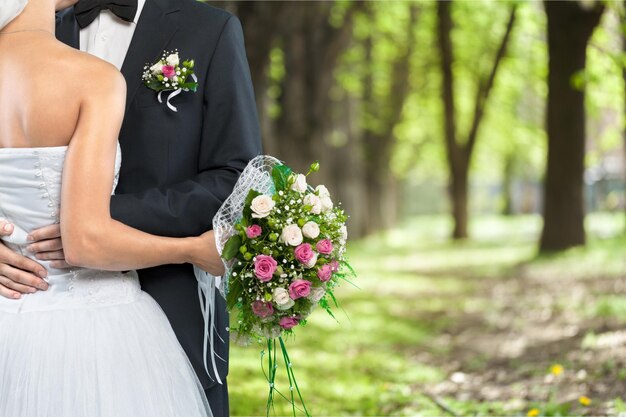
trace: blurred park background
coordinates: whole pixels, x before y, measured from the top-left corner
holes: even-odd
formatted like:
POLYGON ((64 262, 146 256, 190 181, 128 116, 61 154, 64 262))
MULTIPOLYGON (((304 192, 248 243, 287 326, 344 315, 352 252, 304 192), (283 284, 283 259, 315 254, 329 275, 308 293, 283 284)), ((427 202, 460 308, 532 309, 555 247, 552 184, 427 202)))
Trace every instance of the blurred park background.
MULTIPOLYGON (((336 322, 319 310, 288 344, 310 412, 319 415, 626 415, 626 91, 624 3, 620 1, 362 1, 211 1, 237 15, 242 22, 266 151, 302 172, 316 159, 323 167, 309 182, 325 184, 349 214, 350 253, 359 289, 346 285, 339 292, 342 309, 336 322)), ((232 348, 230 386, 232 415, 264 415, 268 383, 261 377, 260 347, 232 348)), ((277 400, 276 415, 288 415, 291 408, 277 400)))

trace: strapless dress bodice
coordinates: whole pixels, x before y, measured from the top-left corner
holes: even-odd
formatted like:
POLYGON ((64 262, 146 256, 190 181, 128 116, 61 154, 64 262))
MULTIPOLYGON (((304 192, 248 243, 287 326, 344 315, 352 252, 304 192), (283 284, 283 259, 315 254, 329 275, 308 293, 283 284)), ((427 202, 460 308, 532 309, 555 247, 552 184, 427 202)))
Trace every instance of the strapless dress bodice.
MULTIPOLYGON (((0 297, 0 311, 15 312, 22 312, 69 308, 75 308, 131 302, 140 290, 137 276, 135 272, 126 273, 102 271, 81 268, 59 269, 52 268, 49 262, 36 260, 33 255, 25 251, 28 245, 27 236, 32 230, 59 222, 62 176, 67 146, 43 148, 0 148, 0 218, 6 219, 15 226, 15 232, 9 237, 3 238, 4 243, 11 249, 35 260, 47 268, 49 289, 25 295, 20 299, 13 300, 0 297)), ((121 160, 121 153, 118 145, 118 150, 115 167, 113 190, 116 186, 121 160)))

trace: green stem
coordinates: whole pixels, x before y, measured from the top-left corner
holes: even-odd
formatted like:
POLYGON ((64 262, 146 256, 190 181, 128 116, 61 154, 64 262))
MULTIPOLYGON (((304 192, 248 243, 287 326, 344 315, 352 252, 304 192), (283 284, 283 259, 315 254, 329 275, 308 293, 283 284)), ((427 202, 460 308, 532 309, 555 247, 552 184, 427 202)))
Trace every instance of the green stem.
POLYGON ((282 343, 282 338, 281 340, 281 345, 283 353, 283 357, 286 365, 288 380, 289 378, 289 385, 290 395, 291 399, 290 402, 292 406, 293 416, 296 417, 295 402, 295 400, 293 390, 293 385, 292 376, 290 371, 291 367, 291 364, 282 343))
POLYGON ((269 377, 267 378, 269 385, 269 391, 268 398, 266 406, 266 416, 269 417, 271 409, 273 409, 274 395, 275 388, 276 362, 276 347, 275 342, 271 339, 267 339, 268 357, 268 371, 269 377))
MULTIPOLYGON (((303 398, 296 379, 295 376, 290 359, 288 355, 287 350, 282 337, 279 337, 279 340, 281 347, 285 360, 290 383, 290 385, 293 380, 293 385, 296 389, 300 401, 303 407, 307 417, 312 417, 309 413, 303 398)), ((289 386, 292 393, 292 397, 293 399, 293 387, 289 386)), ((292 399, 292 404, 292 405, 296 406, 295 405, 292 399)), ((295 416, 295 409, 294 414, 295 416)))
MULTIPOLYGON (((261 368, 266 381, 270 384, 272 380, 272 376, 266 371, 264 364, 265 355, 265 351, 261 351, 261 368)), ((273 393, 278 395, 288 402, 290 401, 288 397, 284 395, 281 391, 274 387, 273 393)), ((275 355, 273 359, 273 365, 276 369, 276 359, 275 355)), ((295 407, 300 413, 305 411, 299 407, 295 407)), ((267 399, 269 402, 273 401, 273 396, 267 399)), ((272 352, 276 351, 275 347, 272 352)), ((274 409, 273 403, 271 408, 274 409)), ((268 360, 269 362, 269 357, 268 360)), ((275 378, 275 373, 274 376, 275 378)))
POLYGON ((274 395, 277 394, 292 405, 293 416, 297 417, 297 411, 305 413, 306 417, 311 417, 307 409, 297 382, 287 350, 282 337, 278 337, 285 362, 290 389, 290 399, 281 392, 275 386, 275 380, 278 366, 277 363, 277 348, 275 339, 267 339, 268 363, 268 369, 266 373, 263 363, 265 352, 261 351, 261 365, 262 371, 269 385, 269 392, 266 407, 266 417, 270 417, 270 413, 273 409, 275 416, 274 403, 274 395), (295 405, 294 386, 300 402, 304 409, 295 405))

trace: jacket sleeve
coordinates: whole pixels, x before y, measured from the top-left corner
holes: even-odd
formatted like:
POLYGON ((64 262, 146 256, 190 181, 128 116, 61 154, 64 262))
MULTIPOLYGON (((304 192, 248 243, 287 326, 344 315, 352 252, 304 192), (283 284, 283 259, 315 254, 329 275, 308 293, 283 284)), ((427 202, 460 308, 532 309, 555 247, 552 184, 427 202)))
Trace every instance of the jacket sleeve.
POLYGON ((198 235, 212 228, 212 219, 223 202, 231 192, 238 177, 249 160, 261 153, 260 131, 253 89, 244 44, 242 27, 236 16, 230 16, 224 25, 209 65, 204 87, 204 116, 199 157, 199 171, 197 175, 182 182, 163 187, 149 189, 136 193, 113 195, 111 202, 111 214, 113 218, 133 227, 152 234, 175 237, 198 235))

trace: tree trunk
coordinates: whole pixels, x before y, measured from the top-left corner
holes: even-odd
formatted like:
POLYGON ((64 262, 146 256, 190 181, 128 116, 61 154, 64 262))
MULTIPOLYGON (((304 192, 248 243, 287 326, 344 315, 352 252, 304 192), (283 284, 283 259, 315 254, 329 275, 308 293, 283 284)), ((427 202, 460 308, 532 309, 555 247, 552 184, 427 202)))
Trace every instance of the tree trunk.
POLYGON ((363 10, 365 6, 360 2, 353 4, 346 12, 343 24, 339 28, 329 24, 329 17, 335 2, 320 2, 304 1, 300 2, 280 1, 269 2, 253 1, 212 1, 211 3, 224 7, 238 16, 242 23, 246 42, 248 60, 255 91, 266 151, 288 161, 293 168, 299 171, 306 170, 314 160, 328 153, 324 139, 331 106, 328 93, 334 82, 334 69, 338 59, 351 40, 353 15, 356 11, 363 10), (282 110, 276 120, 271 119, 267 113, 268 103, 267 89, 269 85, 267 72, 271 50, 277 46, 283 50, 285 73, 280 86, 281 93, 278 101, 282 110))
POLYGON ((505 216, 509 216, 513 215, 514 208, 513 207, 513 182, 515 163, 515 158, 514 153, 510 152, 505 157, 503 178, 502 191, 504 199, 503 203, 502 214, 505 216))
POLYGON ((587 44, 595 28, 599 23, 604 7, 599 1, 590 9, 586 9, 577 1, 566 1, 562 2, 544 1, 548 24, 548 41, 549 61, 547 119, 548 151, 544 204, 544 225, 540 246, 541 251, 554 251, 585 244, 583 182, 585 146, 585 98, 584 89, 578 90, 572 86, 572 77, 585 68, 587 44))
POLYGON ((268 69, 270 61, 270 55, 272 50, 276 45, 281 34, 281 30, 284 26, 277 23, 285 20, 290 6, 288 2, 280 1, 267 2, 263 1, 234 1, 235 12, 241 21, 246 42, 246 49, 255 93, 265 152, 276 155, 278 149, 271 119, 268 113, 270 102, 267 92, 269 85, 268 69))
POLYGON ((281 158, 286 158, 295 170, 300 171, 308 169, 309 164, 319 158, 323 164, 325 155, 332 151, 327 143, 325 136, 328 130, 332 104, 328 94, 335 81, 333 71, 341 54, 349 44, 352 38, 352 24, 353 14, 364 7, 361 3, 354 3, 346 13, 345 20, 341 27, 334 27, 328 21, 333 6, 332 2, 288 2, 289 5, 281 35, 281 44, 284 54, 285 76, 281 85, 282 92, 279 98, 279 103, 282 110, 275 123, 274 130, 278 151, 281 158))
POLYGON ((323 171, 325 175, 324 181, 328 188, 333 191, 333 199, 340 202, 349 215, 348 226, 351 237, 361 237, 367 233, 369 218, 367 207, 368 188, 365 179, 367 166, 361 153, 362 143, 362 131, 358 121, 359 117, 358 110, 360 104, 357 98, 344 91, 341 100, 333 104, 332 115, 332 129, 335 134, 345 135, 345 144, 336 148, 327 155, 328 166, 325 165, 323 171))
POLYGON ((398 216, 398 187, 397 180, 390 168, 395 142, 394 129, 401 120, 405 103, 410 90, 411 60, 415 43, 412 35, 420 10, 418 5, 412 4, 410 7, 406 30, 408 41, 403 49, 390 64, 390 73, 392 81, 387 94, 383 97, 374 93, 373 55, 375 34, 371 34, 364 41, 366 71, 363 78, 363 117, 367 119, 373 119, 377 121, 377 129, 366 128, 363 134, 363 150, 366 167, 366 180, 368 218, 365 230, 368 234, 391 227, 395 222, 398 216))
POLYGON ((440 63, 443 76, 442 85, 442 101, 444 105, 444 129, 447 157, 450 173, 449 187, 454 225, 452 237, 456 240, 467 238, 468 234, 468 210, 469 168, 480 125, 483 119, 486 104, 494 83, 500 62, 505 55, 516 17, 516 5, 511 10, 505 32, 498 49, 490 72, 485 79, 479 80, 472 123, 466 141, 459 141, 456 125, 456 116, 454 90, 453 57, 453 47, 451 37, 453 26, 451 11, 452 1, 439 1, 437 5, 438 19, 438 40, 441 57, 440 63))
POLYGON ((468 189, 469 185, 468 176, 468 169, 464 168, 453 172, 450 190, 452 201, 452 207, 454 222, 454 227, 452 236, 454 240, 465 239, 468 235, 468 189))

